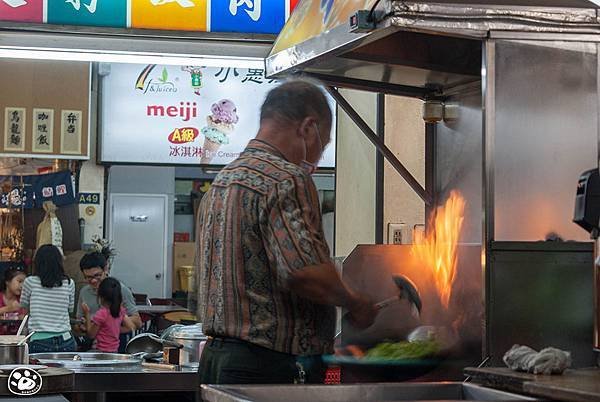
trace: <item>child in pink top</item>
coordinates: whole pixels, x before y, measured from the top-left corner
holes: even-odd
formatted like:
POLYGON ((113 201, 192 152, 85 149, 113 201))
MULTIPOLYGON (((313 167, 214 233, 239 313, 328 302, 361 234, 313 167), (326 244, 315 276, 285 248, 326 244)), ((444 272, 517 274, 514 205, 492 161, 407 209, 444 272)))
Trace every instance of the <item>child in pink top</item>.
POLYGON ((12 323, 8 323, 0 325, 0 335, 15 335, 20 324, 19 320, 25 315, 26 311, 20 304, 20 299, 23 283, 26 276, 24 272, 14 268, 10 268, 5 270, 2 281, 0 283, 0 318, 7 320, 16 320, 12 323))
POLYGON ((101 307, 91 319, 89 306, 83 303, 82 308, 85 316, 86 324, 86 331, 89 338, 96 339, 96 349, 102 352, 117 352, 119 345, 119 338, 122 327, 127 331, 132 331, 135 327, 122 305, 121 285, 116 279, 108 277, 101 282, 98 289, 98 295, 101 307))

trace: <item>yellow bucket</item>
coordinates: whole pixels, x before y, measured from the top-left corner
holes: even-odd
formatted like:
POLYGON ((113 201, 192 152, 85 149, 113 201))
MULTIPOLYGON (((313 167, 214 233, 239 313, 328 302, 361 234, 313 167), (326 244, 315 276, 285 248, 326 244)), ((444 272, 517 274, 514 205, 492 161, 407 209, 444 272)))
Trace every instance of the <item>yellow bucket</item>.
POLYGON ((180 290, 188 292, 192 290, 193 279, 194 275, 194 266, 180 266, 178 270, 178 274, 180 283, 180 290))

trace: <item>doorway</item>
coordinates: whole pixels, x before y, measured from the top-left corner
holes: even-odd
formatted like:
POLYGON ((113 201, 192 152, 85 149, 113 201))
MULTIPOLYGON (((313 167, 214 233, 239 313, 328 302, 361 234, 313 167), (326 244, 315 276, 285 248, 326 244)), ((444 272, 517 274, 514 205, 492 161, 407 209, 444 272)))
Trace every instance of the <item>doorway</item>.
POLYGON ((146 294, 150 297, 164 298, 166 293, 165 284, 167 269, 167 227, 168 199, 166 195, 156 194, 111 194, 109 201, 109 239, 119 251, 112 264, 111 275, 122 281, 125 285, 133 289, 133 292, 146 294))

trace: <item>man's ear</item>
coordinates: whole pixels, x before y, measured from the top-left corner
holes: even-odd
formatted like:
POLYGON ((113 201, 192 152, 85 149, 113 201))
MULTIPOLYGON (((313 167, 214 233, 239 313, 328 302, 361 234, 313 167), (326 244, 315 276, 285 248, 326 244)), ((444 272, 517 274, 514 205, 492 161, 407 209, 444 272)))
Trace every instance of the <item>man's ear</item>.
POLYGON ((317 124, 317 119, 311 116, 308 116, 303 119, 301 123, 300 122, 299 131, 300 135, 304 138, 308 137, 313 129, 314 129, 314 125, 317 124))

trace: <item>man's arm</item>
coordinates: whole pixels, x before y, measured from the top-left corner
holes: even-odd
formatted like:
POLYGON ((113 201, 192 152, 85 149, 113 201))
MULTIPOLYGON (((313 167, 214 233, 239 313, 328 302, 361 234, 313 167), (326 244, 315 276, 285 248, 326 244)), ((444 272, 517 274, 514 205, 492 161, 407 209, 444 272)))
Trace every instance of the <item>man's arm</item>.
POLYGON ((268 227, 265 232, 266 240, 265 246, 275 262, 282 284, 298 295, 319 304, 340 306, 346 308, 357 327, 366 327, 372 324, 378 309, 364 296, 354 291, 344 284, 332 261, 322 228, 319 210, 318 197, 312 181, 308 178, 295 178, 283 182, 278 185, 275 193, 271 194, 270 207, 268 213, 268 227))
MULTIPOLYGON (((141 328, 142 326, 142 321, 140 316, 139 313, 136 312, 136 313, 127 316, 131 322, 131 323, 134 327, 133 330, 136 330, 141 328)), ((131 330, 127 330, 129 331, 124 331, 127 332, 131 332, 131 330)))
POLYGON ((371 301, 366 297, 350 289, 342 280, 332 262, 304 267, 304 268, 290 272, 289 283, 290 290, 307 299, 319 304, 333 305, 342 307, 348 310, 351 319, 357 328, 366 328, 372 324, 376 316, 378 311, 371 301))
POLYGON ((126 309, 127 315, 135 326, 135 329, 140 329, 142 326, 142 321, 137 309, 133 295, 130 289, 125 286, 122 286, 123 305, 126 309))

